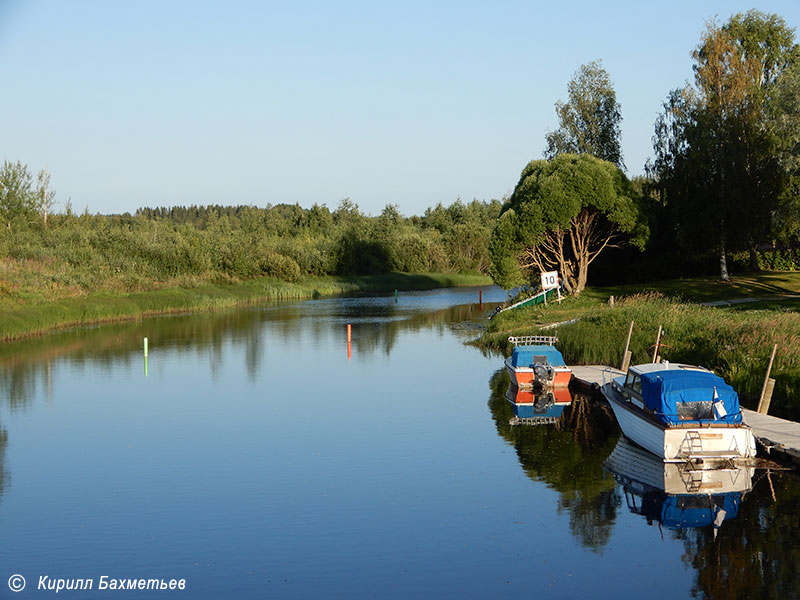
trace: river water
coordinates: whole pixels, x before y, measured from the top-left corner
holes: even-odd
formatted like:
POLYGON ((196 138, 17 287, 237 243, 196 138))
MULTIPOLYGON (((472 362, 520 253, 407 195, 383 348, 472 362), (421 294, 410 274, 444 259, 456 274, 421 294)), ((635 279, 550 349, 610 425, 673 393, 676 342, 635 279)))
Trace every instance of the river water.
POLYGON ((93 590, 60 591, 70 597, 313 598, 503 597, 572 598, 790 598, 799 596, 800 486, 791 474, 761 470, 729 473, 727 482, 658 490, 642 482, 647 477, 618 468, 630 453, 604 406, 576 396, 555 425, 510 425, 515 415, 501 358, 465 345, 504 293, 484 288, 481 310, 476 288, 378 296, 279 303, 215 313, 150 319, 141 322, 65 331, 45 338, 3 345, 0 357, 0 597, 54 596, 53 581, 92 580, 93 590), (185 580, 185 591, 99 591, 100 578, 185 580), (13 595, 5 581, 17 573, 27 580, 25 591, 13 595), (149 356, 145 364, 141 340, 149 338, 149 356), (353 324, 349 357, 345 326, 353 324))

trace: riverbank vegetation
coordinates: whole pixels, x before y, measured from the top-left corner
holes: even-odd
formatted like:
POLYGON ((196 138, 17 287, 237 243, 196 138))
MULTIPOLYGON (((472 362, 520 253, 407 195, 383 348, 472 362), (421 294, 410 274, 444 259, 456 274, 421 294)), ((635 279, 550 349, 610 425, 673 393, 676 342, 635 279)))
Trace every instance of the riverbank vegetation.
POLYGON ((115 293, 103 292, 36 302, 0 300, 0 308, 3 318, 0 322, 0 340, 9 340, 39 334, 62 327, 141 318, 152 315, 210 310, 277 300, 299 299, 358 293, 389 293, 394 290, 423 290, 437 288, 488 284, 489 278, 478 274, 420 274, 391 273, 382 275, 305 277, 293 283, 270 277, 263 277, 235 283, 201 283, 128 293, 115 293))
MULTIPOLYGON (((501 205, 498 201, 461 203, 431 208, 421 217, 404 218, 395 206, 387 206, 379 217, 364 216, 355 204, 344 199, 335 211, 316 205, 306 210, 297 205, 220 207, 180 207, 140 210, 134 215, 74 215, 68 206, 64 213, 48 215, 36 207, 37 190, 24 188, 15 193, 27 200, 6 203, 6 227, 0 228, 1 298, 27 302, 79 297, 99 292, 126 293, 171 287, 194 288, 201 284, 239 282, 268 276, 292 283, 308 277, 370 275, 391 273, 488 273, 488 239, 501 205)), ((10 182, 24 178, 25 167, 7 164, 2 182, 7 190, 10 182)))
POLYGON ((41 332, 57 326, 234 305, 244 302, 370 291, 374 292, 488 283, 488 240, 500 209, 499 201, 441 204, 419 217, 404 218, 395 206, 387 206, 377 218, 364 215, 353 202, 344 199, 334 211, 318 204, 307 210, 297 205, 142 208, 133 215, 74 215, 69 204, 61 214, 52 212, 53 195, 46 173, 40 173, 36 183, 25 165, 6 162, 0 170, 0 312, 0 340, 41 332))

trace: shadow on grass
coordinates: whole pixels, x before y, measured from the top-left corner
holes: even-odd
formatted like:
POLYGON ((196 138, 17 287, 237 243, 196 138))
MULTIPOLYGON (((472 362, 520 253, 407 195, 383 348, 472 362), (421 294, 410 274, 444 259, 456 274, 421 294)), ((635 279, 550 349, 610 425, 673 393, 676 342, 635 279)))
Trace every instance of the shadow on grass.
POLYGON ((659 292, 667 296, 671 296, 685 300, 700 302, 748 297, 770 296, 800 293, 800 272, 770 272, 768 273, 757 273, 731 277, 730 282, 722 282, 717 278, 711 277, 658 281, 645 284, 629 284, 617 286, 593 288, 595 292, 606 297, 613 295, 617 297, 651 291, 659 292))

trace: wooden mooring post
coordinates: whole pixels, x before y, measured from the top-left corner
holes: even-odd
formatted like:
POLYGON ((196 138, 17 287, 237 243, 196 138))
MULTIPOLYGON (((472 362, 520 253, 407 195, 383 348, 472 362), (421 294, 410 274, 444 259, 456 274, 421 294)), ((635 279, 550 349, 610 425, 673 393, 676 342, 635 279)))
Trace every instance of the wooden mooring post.
POLYGON ((656 363, 659 362, 661 341, 663 333, 662 326, 659 326, 656 341, 654 348, 652 363, 656 363))
POLYGON ((630 324, 625 346, 623 354, 622 362, 620 368, 621 371, 626 372, 629 366, 632 355, 631 351, 629 349, 630 343, 634 323, 633 319, 630 324))
POLYGON ((758 413, 763 414, 768 414, 775 383, 774 379, 770 378, 771 371, 776 353, 777 349, 777 344, 774 344, 773 350, 769 362, 757 410, 758 413))

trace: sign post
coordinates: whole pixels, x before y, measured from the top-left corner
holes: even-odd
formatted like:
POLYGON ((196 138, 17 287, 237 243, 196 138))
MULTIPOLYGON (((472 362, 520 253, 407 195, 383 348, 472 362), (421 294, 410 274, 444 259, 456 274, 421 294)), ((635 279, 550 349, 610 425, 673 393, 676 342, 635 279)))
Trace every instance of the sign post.
POLYGON ((545 292, 544 299, 545 305, 547 296, 546 293, 548 290, 555 289, 558 291, 558 301, 561 302, 560 287, 559 277, 557 271, 550 272, 541 272, 541 283, 543 291, 545 292))

